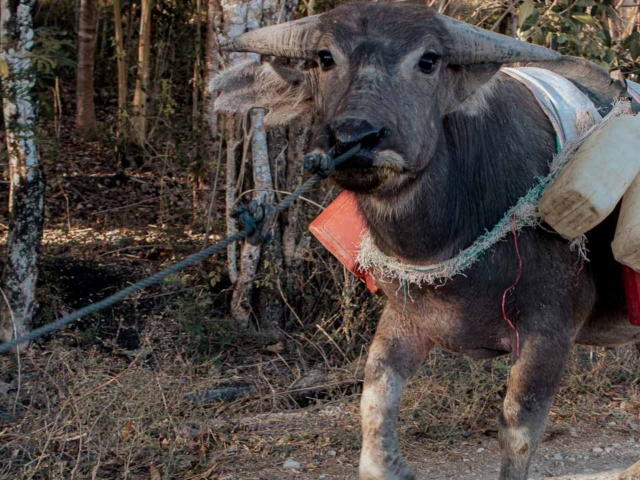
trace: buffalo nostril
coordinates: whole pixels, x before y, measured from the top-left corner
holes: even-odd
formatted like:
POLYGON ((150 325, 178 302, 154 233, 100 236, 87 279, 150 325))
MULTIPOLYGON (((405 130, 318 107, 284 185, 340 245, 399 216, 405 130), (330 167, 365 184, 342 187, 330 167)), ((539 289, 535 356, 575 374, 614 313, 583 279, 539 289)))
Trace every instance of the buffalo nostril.
POLYGON ((370 150, 375 148, 379 144, 385 133, 385 128, 377 126, 366 120, 354 118, 343 118, 332 122, 330 127, 331 135, 330 137, 332 145, 337 154, 343 153, 354 147, 355 145, 360 144, 362 148, 370 150))

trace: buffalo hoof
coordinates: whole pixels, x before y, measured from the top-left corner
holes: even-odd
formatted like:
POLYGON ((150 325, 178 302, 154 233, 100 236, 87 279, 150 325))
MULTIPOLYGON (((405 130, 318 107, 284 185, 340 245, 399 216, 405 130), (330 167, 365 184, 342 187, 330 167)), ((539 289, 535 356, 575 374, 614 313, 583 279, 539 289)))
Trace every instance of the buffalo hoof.
POLYGON ((384 467, 366 462, 360 464, 359 479, 362 480, 415 480, 415 476, 410 467, 405 462, 402 458, 397 458, 391 465, 384 467))
POLYGON ((618 478, 618 480, 640 480, 640 462, 637 462, 629 468, 621 473, 618 478))

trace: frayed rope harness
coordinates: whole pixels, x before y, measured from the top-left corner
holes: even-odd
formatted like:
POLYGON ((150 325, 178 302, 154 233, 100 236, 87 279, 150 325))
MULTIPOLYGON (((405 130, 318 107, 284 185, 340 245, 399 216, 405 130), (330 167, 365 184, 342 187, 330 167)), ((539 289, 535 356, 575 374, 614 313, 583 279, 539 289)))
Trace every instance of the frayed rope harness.
MULTIPOLYGON (((608 115, 603 118, 586 95, 565 78, 547 70, 534 67, 518 68, 503 68, 501 71, 524 84, 533 94, 541 108, 549 119, 556 133, 557 153, 550 164, 550 172, 546 177, 536 179, 537 183, 513 206, 493 228, 482 235, 470 246, 459 253, 456 257, 431 265, 416 265, 405 263, 386 255, 378 249, 370 233, 365 230, 361 242, 357 262, 361 271, 374 275, 382 281, 398 280, 406 291, 409 284, 440 286, 456 275, 460 275, 484 256, 485 252, 510 234, 516 235, 522 228, 539 226, 543 220, 537 206, 546 188, 566 166, 574 154, 589 136, 606 126, 611 120, 626 112, 631 102, 624 100, 616 102, 608 115)), ((586 259, 586 238, 582 236, 570 241, 570 248, 577 250, 582 258, 586 259)), ((629 83, 629 88, 633 97, 640 94, 640 85, 629 83)))

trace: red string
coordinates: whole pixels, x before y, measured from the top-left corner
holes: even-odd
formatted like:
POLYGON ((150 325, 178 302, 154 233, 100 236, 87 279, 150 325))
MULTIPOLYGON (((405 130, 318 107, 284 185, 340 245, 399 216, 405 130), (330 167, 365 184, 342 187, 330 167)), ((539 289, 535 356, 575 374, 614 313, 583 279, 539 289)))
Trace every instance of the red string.
POLYGON ((507 293, 511 290, 514 289, 521 279, 523 271, 523 265, 521 255, 520 255, 517 237, 517 230, 515 216, 512 216, 512 230, 514 238, 514 243, 518 260, 519 270, 518 275, 514 283, 504 291, 502 299, 502 312, 504 320, 508 323, 510 327, 516 334, 516 356, 520 357, 520 336, 513 322, 507 317, 505 306, 507 293))

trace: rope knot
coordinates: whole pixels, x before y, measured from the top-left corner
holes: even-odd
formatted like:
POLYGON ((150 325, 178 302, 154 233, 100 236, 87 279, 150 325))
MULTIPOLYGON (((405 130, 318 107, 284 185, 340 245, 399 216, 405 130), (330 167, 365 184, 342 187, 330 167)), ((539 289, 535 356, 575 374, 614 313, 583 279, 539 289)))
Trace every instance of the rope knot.
POLYGON ((310 172, 319 174, 322 178, 326 178, 332 175, 335 170, 335 164, 333 160, 333 150, 328 155, 318 152, 310 153, 304 156, 304 168, 310 172))

